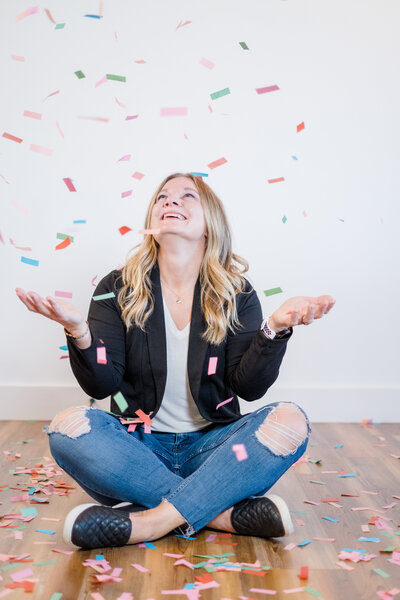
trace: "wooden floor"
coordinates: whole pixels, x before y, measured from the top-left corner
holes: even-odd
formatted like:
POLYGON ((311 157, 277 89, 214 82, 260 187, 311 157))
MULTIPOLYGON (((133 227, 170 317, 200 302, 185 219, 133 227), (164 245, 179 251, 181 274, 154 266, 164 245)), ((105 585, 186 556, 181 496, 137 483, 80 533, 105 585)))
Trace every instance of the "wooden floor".
MULTIPOLYGON (((366 600, 378 598, 377 591, 400 588, 400 566, 388 561, 395 556, 393 549, 400 551, 400 426, 396 424, 365 425, 359 424, 314 424, 306 456, 289 470, 272 489, 289 504, 296 530, 290 537, 273 540, 241 536, 221 537, 206 541, 211 534, 217 535, 222 532, 204 528, 193 541, 171 536, 153 542, 155 548, 129 546, 89 551, 75 550, 72 554, 55 553, 53 549, 70 550, 62 540, 63 518, 73 506, 92 500, 77 487, 69 492, 60 482, 75 484, 67 475, 40 467, 52 463, 43 421, 2 421, 0 425, 1 468, 0 573, 0 598, 61 600, 117 600, 158 600, 171 598, 215 600, 260 599, 272 597, 293 599, 322 598, 326 600, 366 600), (88 558, 94 559, 102 553, 112 568, 122 568, 119 581, 97 582, 95 569, 81 564, 88 558), (235 563, 256 563, 252 569, 213 571, 210 560, 195 555, 218 555, 234 553, 226 558, 235 563), (365 555, 376 555, 371 560, 359 562, 339 561, 338 555, 344 549, 365 549, 365 555), (6 586, 21 573, 22 581, 34 581, 32 593, 6 586), (195 569, 182 565, 173 566, 177 559, 163 553, 183 555, 184 559, 195 564, 203 562, 203 566, 195 569), (38 513, 31 521, 16 520, 14 515, 26 516, 33 507, 38 513), (308 579, 299 579, 300 567, 308 567, 308 579), (147 572, 138 571, 131 563, 146 567, 147 572), (360 537, 376 538, 380 541, 358 541, 360 537), (32 498, 49 500, 45 504, 28 499, 32 498), (355 477, 338 477, 342 474, 355 474, 355 477), (38 488, 29 497, 36 480, 38 488), (35 469, 19 475, 15 471, 35 469), (321 500, 338 498, 331 504, 321 500), (351 510, 357 507, 368 507, 368 510, 351 510), (37 529, 51 530, 56 533, 41 532, 37 529), (369 531, 361 529, 370 522, 369 531), (283 590, 304 589, 289 593, 283 590), (358 494, 353 498, 342 494, 358 494), (302 547, 298 543, 311 541, 302 547), (294 548, 284 550, 289 543, 294 548), (387 529, 380 529, 382 521, 387 529), (328 521, 323 516, 338 520, 328 521), (376 516, 381 519, 375 526, 376 516)), ((33 583, 18 583, 29 588, 33 583)))

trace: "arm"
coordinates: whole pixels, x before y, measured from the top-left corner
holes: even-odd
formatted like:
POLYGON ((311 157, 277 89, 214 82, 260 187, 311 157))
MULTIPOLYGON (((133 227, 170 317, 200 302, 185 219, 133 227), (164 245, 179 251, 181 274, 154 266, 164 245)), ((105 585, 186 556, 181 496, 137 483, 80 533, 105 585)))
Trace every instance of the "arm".
MULTIPOLYGON (((242 325, 235 333, 229 332, 227 337, 226 356, 226 368, 228 383, 232 390, 242 398, 248 401, 255 400, 263 396, 279 375, 279 369, 286 350, 287 341, 292 336, 292 330, 282 338, 268 339, 260 328, 262 321, 261 305, 254 288, 251 292, 238 295, 238 314, 239 320, 242 325)), ((250 283, 246 289, 246 293, 251 289, 250 283)))
MULTIPOLYGON (((111 292, 115 292, 115 297, 104 300, 91 300, 88 317, 89 331, 84 337, 76 341, 67 336, 71 368, 79 384, 87 394, 97 399, 102 399, 118 391, 125 371, 125 327, 121 318, 121 311, 116 298, 118 292, 114 284, 118 272, 114 271, 100 281, 95 291, 94 296, 105 294, 111 292), (97 347, 106 346, 107 364, 98 364, 97 359, 97 347)), ((84 332, 71 331, 72 335, 79 335, 84 332)))

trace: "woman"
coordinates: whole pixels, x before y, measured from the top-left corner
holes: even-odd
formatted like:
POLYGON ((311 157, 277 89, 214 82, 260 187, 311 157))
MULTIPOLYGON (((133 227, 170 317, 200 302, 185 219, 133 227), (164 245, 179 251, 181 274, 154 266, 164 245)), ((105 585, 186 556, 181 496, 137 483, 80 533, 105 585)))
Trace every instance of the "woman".
POLYGON ((242 274, 248 270, 246 261, 232 253, 230 233, 222 203, 203 180, 192 175, 176 173, 163 180, 147 209, 145 239, 120 271, 114 270, 100 281, 91 303, 87 323, 72 303, 16 289, 18 297, 31 310, 58 322, 65 327, 72 369, 82 389, 97 400, 111 395, 111 412, 81 406, 69 408, 54 417, 48 430, 50 448, 56 462, 99 504, 83 504, 70 511, 64 524, 64 539, 81 548, 125 545, 157 539, 174 530, 190 535, 206 526, 230 532, 267 537, 281 537, 294 531, 289 511, 284 499, 266 492, 306 450, 310 428, 306 415, 295 403, 273 403, 242 417, 237 396, 249 401, 262 397, 278 376, 279 368, 294 326, 306 325, 328 313, 336 301, 330 296, 290 298, 263 321, 258 295, 242 274), (128 419, 136 417, 136 428, 128 419))

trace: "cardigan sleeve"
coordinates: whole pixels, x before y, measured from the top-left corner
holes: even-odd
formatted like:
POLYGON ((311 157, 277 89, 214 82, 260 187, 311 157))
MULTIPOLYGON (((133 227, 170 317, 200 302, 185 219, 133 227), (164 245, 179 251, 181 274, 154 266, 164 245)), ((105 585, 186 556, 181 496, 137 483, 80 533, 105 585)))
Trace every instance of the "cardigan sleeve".
POLYGON ((125 370, 125 339, 126 329, 121 317, 121 311, 116 298, 118 291, 114 283, 120 271, 115 270, 101 280, 97 286, 93 296, 114 293, 114 297, 107 298, 102 300, 91 300, 88 315, 88 321, 92 339, 92 345, 85 349, 80 349, 71 337, 67 338, 71 368, 80 386, 88 395, 97 399, 102 399, 115 393, 119 390, 125 370), (101 364, 97 362, 97 347, 106 347, 107 364, 101 364))
POLYGON ((238 316, 241 326, 234 331, 227 334, 226 359, 226 372, 229 385, 235 394, 247 401, 251 401, 261 398, 278 377, 281 363, 286 350, 287 343, 293 332, 292 327, 286 336, 272 340, 268 339, 261 330, 262 316, 260 301, 254 289, 249 284, 244 292, 238 296, 238 316))

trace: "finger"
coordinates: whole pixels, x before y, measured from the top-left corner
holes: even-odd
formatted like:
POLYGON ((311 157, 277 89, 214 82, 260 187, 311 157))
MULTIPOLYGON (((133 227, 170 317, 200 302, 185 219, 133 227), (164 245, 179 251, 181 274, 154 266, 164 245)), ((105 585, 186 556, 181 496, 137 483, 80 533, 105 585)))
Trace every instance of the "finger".
POLYGON ((34 308, 35 312, 37 312, 42 315, 49 318, 52 318, 51 312, 48 306, 45 305, 40 295, 35 293, 36 292, 28 292, 27 297, 31 302, 34 308))
POLYGON ((326 311, 328 307, 328 302, 327 302, 322 305, 318 305, 316 308, 314 315, 314 319, 318 319, 325 315, 326 311))
POLYGON ((307 307, 306 313, 302 320, 304 325, 310 325, 313 321, 314 319, 315 305, 311 304, 307 307))
POLYGON ((297 326, 299 323, 299 317, 300 319, 299 311, 295 310, 296 311, 289 311, 289 313, 287 313, 289 316, 290 322, 289 320, 290 325, 288 326, 297 326))

